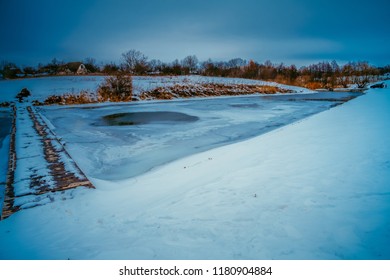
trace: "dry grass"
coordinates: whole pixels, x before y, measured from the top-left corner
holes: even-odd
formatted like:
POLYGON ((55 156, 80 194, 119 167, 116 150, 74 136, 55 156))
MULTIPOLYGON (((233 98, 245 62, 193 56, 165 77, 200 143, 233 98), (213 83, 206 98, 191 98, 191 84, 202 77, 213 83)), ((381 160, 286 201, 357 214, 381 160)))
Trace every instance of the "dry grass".
MULTIPOLYGON (((150 100, 154 99, 163 100, 167 100, 177 98, 208 97, 217 96, 229 96, 246 95, 258 93, 265 94, 288 93, 294 92, 292 90, 284 89, 279 87, 266 85, 256 85, 234 84, 228 85, 215 83, 195 84, 186 83, 163 87, 159 87, 149 91, 142 92, 139 96, 139 100, 150 100)), ((59 96, 53 95, 48 97, 43 103, 41 102, 34 101, 34 105, 48 105, 57 104, 62 105, 85 104, 109 101, 114 102, 123 102, 134 101, 131 92, 132 87, 120 86, 121 90, 116 90, 117 87, 111 85, 107 86, 107 81, 106 84, 98 89, 98 93, 94 94, 89 92, 82 92, 77 95, 67 94, 59 96)))
POLYGON ((51 105, 55 104, 62 105, 85 104, 92 103, 97 103, 98 101, 96 97, 93 93, 83 91, 78 94, 79 95, 65 94, 60 96, 54 95, 52 95, 46 98, 44 102, 42 103, 35 101, 32 103, 35 105, 51 105))
POLYGON ((162 99, 185 98, 197 97, 220 96, 224 96, 243 95, 259 93, 265 94, 286 93, 291 93, 291 90, 284 89, 274 86, 250 85, 246 85, 240 84, 230 85, 209 83, 207 84, 184 84, 176 85, 168 87, 159 87, 150 91, 146 91, 140 94, 140 100, 155 99, 162 99))

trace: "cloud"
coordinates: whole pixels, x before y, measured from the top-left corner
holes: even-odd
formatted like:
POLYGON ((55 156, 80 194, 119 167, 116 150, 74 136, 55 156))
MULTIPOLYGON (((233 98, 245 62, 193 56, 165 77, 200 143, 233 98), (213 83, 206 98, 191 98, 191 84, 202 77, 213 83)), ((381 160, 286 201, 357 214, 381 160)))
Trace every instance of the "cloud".
POLYGON ((367 60, 374 59, 376 63, 386 60, 388 64, 390 44, 387 34, 390 24, 387 19, 388 3, 382 0, 374 0, 367 6, 350 1, 322 0, 317 1, 303 0, 292 1, 284 0, 227 0, 222 2, 214 0, 184 1, 175 0, 123 1, 116 0, 108 1, 99 0, 54 2, 47 1, 39 2, 21 1, 21 6, 9 1, 5 4, 5 10, 0 10, 0 22, 2 26, 8 26, 9 22, 13 22, 12 28, 3 28, 0 33, 3 44, 0 44, 0 54, 6 59, 23 61, 44 60, 48 61, 54 57, 67 60, 78 60, 88 57, 94 57, 99 61, 118 61, 122 53, 130 49, 138 49, 150 57, 168 61, 194 53, 201 59, 223 60, 238 57, 260 61, 268 59, 275 61, 301 61, 330 59, 347 60, 367 60))

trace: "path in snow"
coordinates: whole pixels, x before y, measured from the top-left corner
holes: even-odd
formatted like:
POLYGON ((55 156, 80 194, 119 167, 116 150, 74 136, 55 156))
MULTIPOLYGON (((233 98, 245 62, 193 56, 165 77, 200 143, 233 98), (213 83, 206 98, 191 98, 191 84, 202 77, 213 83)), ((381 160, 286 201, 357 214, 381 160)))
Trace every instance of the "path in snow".
POLYGON ((14 106, 12 116, 11 129, 9 137, 8 163, 6 174, 5 181, 2 193, 2 203, 0 203, 1 209, 3 210, 0 216, 0 220, 3 219, 3 216, 6 217, 13 213, 9 210, 11 210, 13 205, 13 200, 14 194, 13 189, 14 179, 14 175, 16 167, 16 145, 15 141, 16 129, 16 109, 14 106))
POLYGON ((14 115, 11 135, 9 159, 5 196, 1 217, 1 219, 5 219, 19 210, 33 207, 51 202, 61 193, 61 198, 64 199, 64 191, 82 186, 90 188, 95 188, 78 167, 55 136, 46 125, 39 115, 36 114, 34 109, 29 106, 24 106, 19 104, 14 110, 14 115), (23 127, 22 133, 17 133, 17 127, 23 127), (15 142, 19 142, 17 147, 15 142))

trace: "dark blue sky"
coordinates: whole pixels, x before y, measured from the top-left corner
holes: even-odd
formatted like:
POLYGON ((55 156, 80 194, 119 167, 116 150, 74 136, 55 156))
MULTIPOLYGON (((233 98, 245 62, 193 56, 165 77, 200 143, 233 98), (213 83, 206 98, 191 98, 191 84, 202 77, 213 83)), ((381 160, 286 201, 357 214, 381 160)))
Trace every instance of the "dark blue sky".
POLYGON ((0 60, 14 61, 19 65, 35 65, 39 62, 47 63, 53 58, 68 61, 93 57, 99 62, 119 61, 121 54, 130 49, 137 49, 146 54, 150 59, 154 58, 169 62, 176 58, 181 59, 188 55, 196 54, 200 60, 227 60, 237 57, 263 62, 268 59, 275 62, 295 63, 299 65, 326 60, 335 59, 341 63, 353 60, 364 60, 376 65, 390 64, 390 0, 355 1, 349 0, 291 0, 199 0, 195 1, 175 0, 74 0, 64 1, 38 0, 34 1, 22 0, 0 0, 0 60))

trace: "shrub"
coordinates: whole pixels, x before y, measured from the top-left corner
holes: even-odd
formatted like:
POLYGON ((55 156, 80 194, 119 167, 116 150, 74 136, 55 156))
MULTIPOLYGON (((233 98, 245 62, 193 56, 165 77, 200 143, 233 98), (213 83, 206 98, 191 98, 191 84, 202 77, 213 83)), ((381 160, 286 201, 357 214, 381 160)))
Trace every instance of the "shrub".
POLYGON ((2 62, 0 66, 0 74, 2 74, 5 79, 13 79, 19 77, 17 76, 23 72, 15 65, 17 64, 6 62, 2 62))
POLYGON ((106 64, 103 66, 102 73, 109 74, 111 75, 119 72, 119 68, 116 64, 112 63, 108 63, 110 64, 106 64))
POLYGON ((99 86, 98 91, 98 97, 99 101, 110 101, 114 102, 127 101, 132 101, 132 77, 121 73, 114 76, 110 76, 106 78, 104 82, 99 86))
POLYGON ((19 102, 23 102, 23 99, 30 96, 31 94, 30 92, 27 88, 23 88, 20 93, 17 94, 16 97, 19 101, 19 102))
POLYGON ((309 82, 303 85, 304 86, 309 89, 315 90, 316 89, 322 88, 322 84, 318 82, 309 82))
POLYGON ((2 102, 1 104, 0 102, 0 107, 8 107, 12 104, 11 103, 7 102, 2 102))

